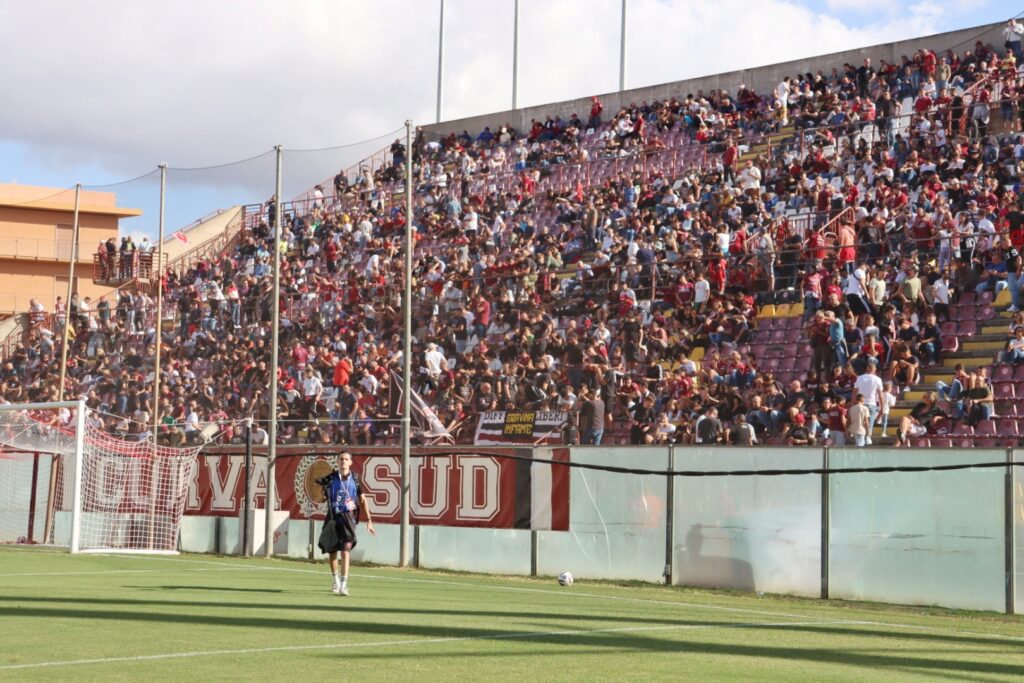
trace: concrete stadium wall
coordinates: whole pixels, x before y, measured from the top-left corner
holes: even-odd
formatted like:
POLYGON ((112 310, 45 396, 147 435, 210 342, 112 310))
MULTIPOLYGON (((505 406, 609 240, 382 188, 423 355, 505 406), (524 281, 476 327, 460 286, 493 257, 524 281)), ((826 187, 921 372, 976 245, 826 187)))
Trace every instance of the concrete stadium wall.
MULTIPOLYGON (((574 467, 570 474, 568 531, 420 525, 413 549, 417 566, 449 570, 549 576, 568 570, 578 579, 633 580, 744 591, 1024 613, 1024 466, 1024 449, 971 448, 905 449, 836 447, 696 446, 571 447, 569 462, 593 468, 574 467), (806 472, 798 476, 693 476, 697 474, 777 469, 806 472), (869 472, 878 467, 914 467, 922 465, 963 467, 958 470, 869 472), (636 468, 628 475, 606 470, 609 466, 636 468), (817 468, 831 470, 829 475, 811 472, 817 468)), ((185 515, 179 549, 188 552, 239 552, 239 518, 185 515)), ((313 548, 320 525, 278 511, 276 554, 323 559, 313 548)), ((353 558, 358 562, 398 564, 399 526, 381 523, 375 538, 360 542, 353 558)), ((226 446, 205 457, 238 458, 237 450, 226 446)), ((257 511, 253 538, 263 539, 262 511, 257 511)), ((539 447, 533 457, 550 460, 551 450, 539 447)), ((371 507, 381 500, 370 490, 371 507)))
MULTIPOLYGON (((630 103, 680 97, 702 90, 724 89, 734 94, 742 82, 762 94, 769 92, 785 77, 819 70, 829 73, 832 68, 841 68, 846 62, 860 66, 864 58, 870 58, 875 67, 884 59, 889 62, 898 62, 903 55, 912 56, 915 51, 926 47, 940 54, 949 49, 960 51, 973 48, 974 41, 978 40, 1002 50, 1003 38, 1001 33, 1004 23, 996 23, 906 40, 876 45, 785 62, 612 93, 599 94, 607 115, 630 103)), ((543 119, 549 115, 559 115, 564 119, 576 113, 585 120, 591 110, 589 97, 447 121, 423 127, 430 132, 444 134, 466 130, 474 134, 489 126, 493 129, 509 123, 520 132, 528 130, 533 119, 543 119)))

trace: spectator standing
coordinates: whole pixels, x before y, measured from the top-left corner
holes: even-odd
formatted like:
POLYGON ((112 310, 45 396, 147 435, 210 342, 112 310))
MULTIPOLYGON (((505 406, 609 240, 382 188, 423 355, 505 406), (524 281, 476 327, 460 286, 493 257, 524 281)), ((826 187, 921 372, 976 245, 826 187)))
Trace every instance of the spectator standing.
POLYGON ((584 384, 580 391, 579 429, 583 445, 600 446, 603 437, 606 405, 598 392, 591 395, 588 388, 584 384))
POLYGON ((719 413, 717 407, 712 407, 707 410, 705 414, 699 418, 695 426, 696 443, 704 445, 715 445, 721 441, 722 429, 722 425, 718 418, 719 413))
POLYGON ((865 404, 865 399, 864 395, 860 394, 854 400, 852 405, 849 410, 849 435, 855 445, 861 447, 870 444, 871 416, 870 410, 865 404))
POLYGON ((863 404, 869 411, 868 433, 865 438, 865 445, 871 445, 871 431, 880 411, 883 400, 882 396, 884 387, 882 380, 877 376, 877 362, 869 357, 865 374, 859 375, 854 384, 854 397, 860 396, 864 399, 863 404))
POLYGON ((1024 26, 1014 18, 1010 18, 1003 30, 1003 34, 1005 39, 1004 46, 1013 53, 1018 63, 1020 63, 1022 56, 1021 42, 1024 35, 1024 26))

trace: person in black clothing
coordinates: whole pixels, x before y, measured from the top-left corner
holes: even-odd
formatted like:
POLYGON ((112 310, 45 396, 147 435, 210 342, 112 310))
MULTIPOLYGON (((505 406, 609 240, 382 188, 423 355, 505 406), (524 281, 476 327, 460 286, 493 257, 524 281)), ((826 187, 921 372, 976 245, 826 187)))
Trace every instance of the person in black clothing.
POLYGON ((910 414, 905 416, 901 419, 897 434, 898 444, 907 444, 910 437, 918 437, 923 436, 936 425, 937 421, 948 416, 940 409, 936 401, 934 392, 929 391, 924 394, 921 402, 915 405, 910 414))
POLYGON ((582 445, 592 445, 597 446, 601 444, 604 430, 605 404, 599 393, 591 395, 589 388, 585 385, 581 387, 580 396, 581 401, 579 415, 579 431, 582 445))
POLYGON ((789 445, 813 445, 815 440, 809 429, 806 426, 806 419, 804 413, 798 413, 793 417, 793 421, 787 433, 787 441, 789 445))
POLYGON ((634 406, 632 410, 632 422, 630 440, 631 444, 636 445, 648 444, 653 443, 654 439, 653 425, 655 420, 654 401, 653 395, 649 395, 644 398, 642 402, 634 406))
POLYGON ((722 437, 722 427, 721 423, 718 419, 718 412, 717 408, 711 407, 707 412, 703 418, 698 420, 696 427, 696 438, 697 442, 703 445, 713 445, 719 443, 722 437))
POLYGON ((733 427, 728 434, 728 442, 733 445, 746 446, 750 446, 757 442, 755 431, 753 427, 747 423, 745 415, 741 414, 736 416, 733 427))
POLYGON ((874 69, 871 65, 870 59, 865 59, 863 65, 856 69, 856 81, 860 97, 866 97, 868 94, 868 85, 875 73, 874 69))
POLYGON ((942 347, 941 331, 937 324, 935 312, 931 312, 926 316, 925 323, 921 326, 918 352, 922 360, 928 364, 939 364, 942 347))
POLYGON ((876 102, 876 120, 880 132, 888 135, 892 128, 892 120, 895 115, 897 110, 897 106, 888 90, 885 90, 876 102))

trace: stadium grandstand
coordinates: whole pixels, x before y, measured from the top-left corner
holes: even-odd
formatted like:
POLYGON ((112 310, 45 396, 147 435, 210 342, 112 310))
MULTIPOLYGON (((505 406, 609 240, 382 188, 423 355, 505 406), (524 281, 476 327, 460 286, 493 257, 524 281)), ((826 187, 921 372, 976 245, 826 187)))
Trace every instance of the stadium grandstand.
POLYGON ((86 398, 102 427, 125 438, 149 439, 155 417, 165 444, 195 443, 211 423, 222 443, 240 442, 239 419, 266 419, 271 312, 271 260, 282 256, 279 433, 282 443, 395 444, 400 435, 394 379, 401 368, 402 241, 405 227, 404 162, 411 153, 414 179, 413 388, 422 399, 420 414, 437 418, 458 443, 471 443, 481 413, 524 408, 572 414, 564 439, 594 443, 879 444, 922 446, 1018 445, 1024 430, 1024 316, 1024 214, 1020 203, 1024 148, 1019 41, 939 52, 923 49, 902 59, 788 74, 772 87, 698 90, 608 109, 597 96, 580 115, 538 117, 529 126, 498 125, 454 133, 418 129, 411 150, 401 140, 283 206, 282 243, 273 244, 275 202, 247 206, 218 238, 171 259, 163 275, 164 320, 154 321, 156 279, 139 272, 135 246, 95 255, 95 279, 118 287, 102 303, 28 311, 30 326, 4 342, 0 389, 6 402, 56 401, 62 326, 71 325, 65 393, 86 398), (163 335, 160 397, 152 396, 155 330, 163 335), (850 419, 867 411, 869 426, 850 419))

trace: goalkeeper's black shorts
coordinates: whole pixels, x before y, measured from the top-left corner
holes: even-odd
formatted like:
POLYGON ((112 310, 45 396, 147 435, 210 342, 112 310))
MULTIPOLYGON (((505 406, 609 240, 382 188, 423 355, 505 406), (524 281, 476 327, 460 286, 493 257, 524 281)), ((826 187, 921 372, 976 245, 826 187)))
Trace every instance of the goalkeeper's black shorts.
POLYGON ((330 546, 320 549, 326 553, 353 549, 357 545, 356 530, 356 522, 353 514, 349 513, 345 513, 334 518, 325 520, 324 524, 334 524, 337 537, 337 542, 334 546, 330 546))

